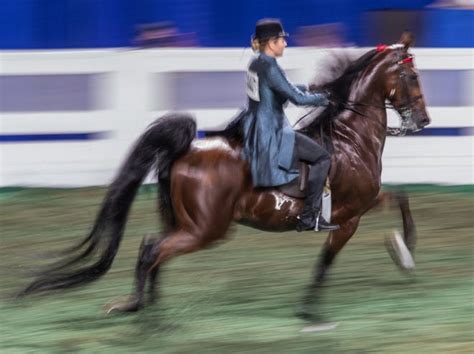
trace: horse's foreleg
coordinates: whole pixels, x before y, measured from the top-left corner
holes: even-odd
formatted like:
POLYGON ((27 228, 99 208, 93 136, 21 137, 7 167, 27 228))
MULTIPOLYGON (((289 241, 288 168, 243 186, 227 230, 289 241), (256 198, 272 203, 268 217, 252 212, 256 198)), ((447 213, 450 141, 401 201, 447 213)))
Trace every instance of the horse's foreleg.
POLYGON ((406 245, 411 253, 413 253, 415 249, 416 243, 416 230, 409 205, 409 200, 407 194, 400 191, 395 193, 396 199, 398 203, 401 213, 403 222, 404 236, 404 240, 406 245))
POLYGON ((402 191, 397 191, 391 192, 388 191, 384 192, 380 192, 374 202, 373 206, 376 207, 381 205, 391 207, 389 208, 398 207, 401 213, 403 224, 403 237, 397 231, 385 239, 385 243, 389 254, 396 265, 403 271, 410 271, 414 269, 415 264, 413 258, 413 254, 416 244, 416 230, 410 209, 408 195, 402 191))
POLYGON ((326 278, 327 273, 335 258, 338 253, 355 232, 359 223, 360 217, 355 217, 340 225, 340 229, 330 233, 323 247, 319 258, 316 264, 312 281, 303 299, 303 303, 301 307, 297 312, 297 315, 305 320, 314 321, 318 319, 312 312, 312 307, 320 295, 323 282, 326 278))
POLYGON ((416 228, 414 223, 409 205, 409 200, 408 196, 405 192, 401 191, 396 191, 392 192, 388 191, 384 191, 379 193, 374 203, 372 208, 375 208, 381 206, 393 208, 394 207, 398 207, 401 213, 403 224, 403 237, 404 241, 411 253, 413 253, 416 245, 416 228))

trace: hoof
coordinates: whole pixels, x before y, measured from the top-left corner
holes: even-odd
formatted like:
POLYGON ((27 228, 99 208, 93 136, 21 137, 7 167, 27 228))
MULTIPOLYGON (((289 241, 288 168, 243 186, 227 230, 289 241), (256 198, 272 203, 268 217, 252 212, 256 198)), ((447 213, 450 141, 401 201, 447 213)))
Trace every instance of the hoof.
POLYGON ((327 331, 335 329, 338 325, 338 323, 328 322, 318 322, 320 323, 315 323, 304 327, 301 331, 303 333, 318 332, 327 331))
POLYGON ((401 235, 398 231, 394 231, 394 233, 390 236, 386 237, 385 242, 386 248, 394 263, 402 270, 408 272, 412 272, 415 268, 415 263, 411 253, 407 247, 401 235))
POLYGON ((124 296, 114 300, 106 304, 103 309, 106 314, 118 313, 131 312, 135 312, 139 310, 142 306, 140 302, 133 294, 129 296, 124 296))
POLYGON ((295 313, 296 317, 308 322, 316 322, 320 319, 312 313, 308 307, 308 306, 303 305, 297 309, 295 313))

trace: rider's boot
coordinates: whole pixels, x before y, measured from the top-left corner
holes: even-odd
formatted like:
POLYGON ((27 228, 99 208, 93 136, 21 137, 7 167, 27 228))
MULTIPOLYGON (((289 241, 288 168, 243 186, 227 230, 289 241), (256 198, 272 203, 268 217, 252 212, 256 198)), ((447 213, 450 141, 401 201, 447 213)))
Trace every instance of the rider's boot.
POLYGON ((324 231, 333 231, 338 229, 339 225, 334 225, 325 220, 321 214, 323 188, 325 180, 326 180, 330 165, 330 156, 326 153, 327 157, 310 167, 306 190, 306 196, 302 213, 298 217, 298 221, 295 229, 300 232, 305 230, 324 231))
POLYGON ((310 230, 319 231, 334 231, 339 229, 339 225, 328 223, 322 216, 319 210, 314 211, 310 210, 304 211, 298 217, 298 221, 296 227, 296 229, 298 232, 310 230))

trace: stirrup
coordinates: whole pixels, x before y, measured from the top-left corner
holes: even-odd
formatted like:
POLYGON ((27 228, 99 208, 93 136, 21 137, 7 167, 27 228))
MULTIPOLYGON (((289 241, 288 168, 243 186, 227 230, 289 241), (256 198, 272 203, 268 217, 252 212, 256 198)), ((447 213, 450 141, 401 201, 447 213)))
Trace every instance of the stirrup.
POLYGON ((316 222, 315 226, 314 231, 318 232, 321 231, 334 231, 339 229, 341 227, 340 226, 336 224, 332 224, 328 222, 322 217, 321 218, 321 213, 318 213, 316 218, 316 222))

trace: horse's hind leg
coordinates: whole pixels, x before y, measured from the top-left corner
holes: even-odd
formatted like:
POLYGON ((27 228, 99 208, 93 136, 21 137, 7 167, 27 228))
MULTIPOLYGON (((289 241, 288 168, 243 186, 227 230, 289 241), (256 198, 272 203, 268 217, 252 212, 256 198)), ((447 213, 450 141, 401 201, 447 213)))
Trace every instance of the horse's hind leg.
POLYGON ((156 288, 157 278, 159 274, 160 266, 158 265, 150 270, 149 275, 149 281, 148 296, 148 300, 150 304, 154 304, 156 302, 157 298, 157 290, 156 288))
POLYGON ((159 266, 153 268, 152 265, 155 263, 159 250, 161 239, 150 239, 145 236, 141 246, 136 268, 135 277, 137 291, 137 295, 140 295, 143 303, 144 289, 148 279, 148 304, 154 304, 157 298, 156 283, 160 268, 159 266))
POLYGON ((359 223, 360 217, 355 217, 340 225, 340 229, 330 233, 323 246, 321 253, 317 262, 315 268, 311 284, 308 288, 303 300, 302 306, 297 311, 296 315, 301 318, 310 321, 318 321, 320 318, 313 313, 312 308, 320 295, 323 283, 326 278, 327 273, 335 258, 338 253, 352 236, 355 232, 359 223))
POLYGON ((144 288, 148 279, 150 287, 150 300, 154 301, 156 297, 154 290, 156 279, 163 263, 179 255, 190 253, 201 249, 222 238, 226 233, 233 218, 236 201, 239 196, 242 178, 235 183, 235 171, 230 169, 227 175, 222 173, 222 169, 216 169, 215 164, 209 167, 209 171, 192 168, 193 173, 189 175, 189 165, 184 162, 175 164, 173 168, 173 181, 171 195, 173 210, 175 218, 175 228, 168 231, 165 237, 151 245, 142 245, 135 273, 136 287, 135 293, 126 304, 114 306, 114 310, 121 311, 135 311, 144 305, 144 288), (215 174, 216 170, 221 172, 220 176, 215 174))
MULTIPOLYGON (((146 236, 140 245, 139 254, 135 270, 135 286, 136 290, 134 294, 126 298, 117 300, 107 305, 105 309, 107 313, 116 312, 131 312, 139 310, 140 308, 144 306, 144 291, 147 279, 150 275, 150 271, 156 259, 157 251, 159 247, 160 241, 149 240, 146 236)), ((154 277, 155 279, 156 277, 157 268, 154 277)))
POLYGON ((150 280, 151 301, 155 301, 155 282, 161 265, 175 256, 193 252, 201 248, 201 244, 200 239, 182 230, 170 233, 170 235, 154 243, 142 243, 135 271, 135 293, 127 298, 125 301, 121 300, 108 305, 106 309, 106 313, 115 312, 131 312, 136 311, 144 306, 144 292, 147 279, 150 280))

